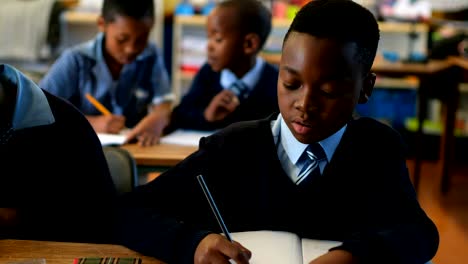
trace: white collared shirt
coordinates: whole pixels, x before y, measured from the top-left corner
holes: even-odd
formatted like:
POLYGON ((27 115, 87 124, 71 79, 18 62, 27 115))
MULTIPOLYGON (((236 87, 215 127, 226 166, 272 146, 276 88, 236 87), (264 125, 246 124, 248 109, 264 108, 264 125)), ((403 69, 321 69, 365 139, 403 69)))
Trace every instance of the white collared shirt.
MULTIPOLYGON (((259 80, 261 76, 261 72, 263 69, 265 62, 261 57, 257 57, 255 65, 240 79, 248 88, 251 91, 255 86, 259 80)), ((225 89, 229 89, 233 83, 239 80, 235 74, 231 71, 227 69, 223 69, 221 72, 220 78, 220 82, 221 86, 225 89)))
POLYGON ((12 82, 17 88, 17 97, 12 122, 12 129, 17 130, 32 127, 51 124, 55 122, 55 119, 46 97, 44 93, 35 83, 30 80, 15 68, 7 64, 0 64, 0 75, 12 82))
MULTIPOLYGON (((287 126, 281 114, 279 114, 277 119, 271 122, 272 131, 277 149, 277 153, 283 168, 290 178, 295 182, 298 174, 304 165, 300 158, 302 154, 308 146, 308 144, 303 144, 297 140, 287 126)), ((318 142, 322 147, 326 155, 327 160, 320 162, 319 166, 322 173, 326 165, 331 159, 346 129, 347 125, 345 125, 331 136, 319 142, 318 142)))

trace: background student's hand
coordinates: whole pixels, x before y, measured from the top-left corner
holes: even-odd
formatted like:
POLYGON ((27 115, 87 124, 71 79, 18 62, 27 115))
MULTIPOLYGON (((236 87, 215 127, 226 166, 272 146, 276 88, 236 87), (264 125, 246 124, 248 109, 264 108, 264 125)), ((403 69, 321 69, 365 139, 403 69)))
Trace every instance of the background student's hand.
POLYGON ((334 250, 330 251, 323 255, 311 261, 309 264, 354 264, 358 263, 357 259, 350 252, 343 250, 341 250, 337 249, 339 250, 334 250))
POLYGON ((97 116, 86 116, 88 120, 94 129, 96 133, 105 133, 118 134, 125 126, 125 117, 121 115, 101 115, 97 116))
POLYGON ((235 110, 239 104, 239 100, 233 92, 229 90, 223 90, 214 97, 204 112, 204 116, 207 121, 212 122, 222 120, 229 114, 235 110))
POLYGON ((194 257, 194 264, 215 263, 230 263, 229 260, 230 259, 234 260, 237 264, 248 264, 251 257, 251 252, 247 249, 237 242, 231 242, 221 235, 217 234, 210 234, 203 239, 199 244, 196 249, 194 257))
POLYGON ((140 146, 150 146, 158 143, 163 132, 163 129, 168 125, 171 108, 170 103, 163 103, 159 105, 153 106, 152 111, 137 124, 127 135, 126 141, 127 143, 136 139, 140 146))

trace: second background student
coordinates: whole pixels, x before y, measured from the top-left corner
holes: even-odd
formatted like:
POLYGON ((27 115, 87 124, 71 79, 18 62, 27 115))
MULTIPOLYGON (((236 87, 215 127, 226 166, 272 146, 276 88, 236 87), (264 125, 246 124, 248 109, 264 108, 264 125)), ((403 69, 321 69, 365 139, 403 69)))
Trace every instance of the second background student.
POLYGON ((154 23, 154 5, 153 0, 104 0, 101 15, 98 20, 98 26, 101 32, 93 39, 64 51, 47 74, 40 82, 41 88, 68 100, 84 113, 96 132, 107 133, 117 133, 125 127, 133 128, 128 135, 127 140, 137 139, 141 145, 151 145, 157 143, 163 129, 167 124, 172 105, 173 97, 167 72, 163 61, 163 57, 156 45, 147 41, 154 23), (111 111, 112 115, 104 115, 84 96, 88 92, 111 111))
POLYGON ((266 41, 271 31, 271 13, 260 1, 252 0, 226 0, 218 3, 208 16, 206 28, 208 37, 207 52, 207 61, 197 73, 187 93, 172 113, 170 125, 166 130, 167 133, 179 128, 201 130, 213 130, 221 128, 234 122, 265 117, 278 110, 276 86, 278 73, 277 67, 266 62, 258 56, 266 41))

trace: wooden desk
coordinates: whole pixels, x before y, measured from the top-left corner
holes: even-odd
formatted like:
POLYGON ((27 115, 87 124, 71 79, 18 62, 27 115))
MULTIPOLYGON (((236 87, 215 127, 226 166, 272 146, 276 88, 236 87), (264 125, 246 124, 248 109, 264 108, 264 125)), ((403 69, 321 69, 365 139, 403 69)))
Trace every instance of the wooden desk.
POLYGON ((45 259, 47 264, 73 264, 74 258, 85 257, 140 257, 142 260, 142 264, 165 264, 163 262, 151 257, 146 257, 127 248, 119 245, 96 244, 61 242, 38 241, 20 240, 0 240, 0 263, 6 263, 23 261, 35 259, 45 259))
POLYGON ((199 147, 191 146, 186 146, 167 144, 160 144, 147 147, 142 147, 135 144, 129 144, 125 145, 120 146, 129 151, 134 157, 136 159, 137 165, 142 166, 165 166, 169 167, 175 165, 197 150, 199 147))
POLYGON ((420 82, 418 93, 418 128, 415 139, 415 163, 413 175, 414 186, 416 190, 418 189, 421 167, 421 151, 423 144, 422 139, 424 135, 423 130, 423 121, 426 117, 428 99, 432 97, 441 99, 443 103, 444 128, 441 135, 440 148, 439 156, 442 161, 441 190, 444 194, 448 190, 450 161, 453 154, 454 130, 458 99, 458 86, 459 80, 456 76, 457 74, 453 63, 449 60, 436 60, 426 63, 405 63, 399 62, 393 63, 376 61, 372 67, 372 71, 379 75, 394 77, 415 76, 419 78, 420 82))

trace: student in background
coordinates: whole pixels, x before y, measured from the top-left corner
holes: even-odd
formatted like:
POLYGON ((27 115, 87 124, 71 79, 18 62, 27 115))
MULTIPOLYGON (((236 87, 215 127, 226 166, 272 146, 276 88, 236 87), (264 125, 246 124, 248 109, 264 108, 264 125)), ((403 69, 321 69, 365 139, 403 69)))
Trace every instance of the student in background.
POLYGON ((116 193, 98 137, 89 123, 79 110, 64 100, 41 89, 16 69, 6 64, 0 64, 0 203, 11 208, 0 208, 0 238, 43 240, 97 242, 112 242, 113 226, 113 209, 116 193))
POLYGON ((163 63, 163 57, 158 48, 152 43, 148 41, 154 22, 154 5, 152 0, 104 0, 101 15, 98 20, 98 26, 101 32, 93 39, 64 51, 47 74, 40 82, 40 87, 60 97, 67 99, 84 113, 96 132, 105 133, 118 133, 125 127, 132 128, 127 137, 127 142, 136 139, 142 145, 152 145, 157 143, 163 129, 168 123, 173 98, 166 69, 163 63), (86 99, 85 93, 91 94, 110 111, 112 115, 102 115, 97 108, 86 99))
POLYGON ((371 118, 353 118, 353 111, 358 103, 366 103, 371 95, 376 77, 371 71, 380 38, 378 24, 371 12, 351 0, 314 0, 304 5, 296 15, 284 39, 277 86, 280 112, 264 119, 236 123, 200 140, 199 150, 157 178, 124 197, 125 210, 121 214, 120 242, 130 248, 171 263, 229 263, 228 258, 240 263, 248 263, 251 252, 238 243, 231 243, 223 236, 204 194, 197 181, 197 175, 203 175, 230 232, 274 230, 293 232, 305 238, 342 241, 341 245, 333 248, 309 263, 425 263, 435 255, 438 245, 438 230, 420 206, 410 180, 405 157, 405 146, 400 135, 392 128, 371 118))
POLYGON ((258 0, 228 0, 219 2, 208 16, 206 28, 208 37, 207 52, 207 61, 197 73, 187 93, 182 99, 179 105, 173 110, 169 127, 165 130, 166 134, 178 128, 201 130, 213 130, 221 128, 234 122, 262 118, 278 110, 277 102, 276 85, 278 72, 277 67, 266 62, 258 56, 271 30, 271 12, 258 0))

